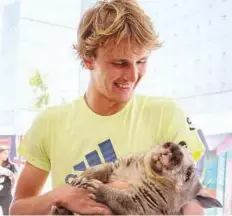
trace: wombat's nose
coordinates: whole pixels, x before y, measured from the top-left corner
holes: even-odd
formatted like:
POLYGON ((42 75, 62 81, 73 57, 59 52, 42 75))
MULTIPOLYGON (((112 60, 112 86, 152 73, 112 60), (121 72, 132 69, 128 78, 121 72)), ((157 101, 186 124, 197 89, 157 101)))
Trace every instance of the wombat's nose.
POLYGON ((163 147, 167 150, 168 150, 169 153, 171 153, 171 155, 170 159, 171 165, 176 166, 180 164, 182 162, 183 158, 183 154, 180 147, 178 147, 180 146, 174 143, 168 142, 164 144, 163 147))

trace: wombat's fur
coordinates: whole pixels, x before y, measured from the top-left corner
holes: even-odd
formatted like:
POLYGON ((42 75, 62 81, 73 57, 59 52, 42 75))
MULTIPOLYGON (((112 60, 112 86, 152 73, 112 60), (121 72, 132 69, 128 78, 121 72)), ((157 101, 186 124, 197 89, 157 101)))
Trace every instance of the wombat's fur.
MULTIPOLYGON (((209 196, 202 186, 195 171, 195 165, 191 155, 183 142, 176 144, 170 142, 154 147, 149 152, 136 154, 125 157, 115 163, 103 164, 92 167, 85 171, 81 176, 76 178, 72 183, 72 186, 83 187, 92 192, 93 198, 102 203, 104 203, 111 209, 114 214, 129 215, 143 215, 148 214, 152 215, 175 214, 181 214, 182 207, 187 203, 193 200, 197 200, 201 206, 205 208, 216 207, 222 207, 219 201, 209 196), (124 189, 119 189, 112 187, 105 183, 111 183, 116 181, 120 181, 128 183, 129 187, 124 189)), ((73 214, 61 207, 53 207, 52 214, 73 214)))

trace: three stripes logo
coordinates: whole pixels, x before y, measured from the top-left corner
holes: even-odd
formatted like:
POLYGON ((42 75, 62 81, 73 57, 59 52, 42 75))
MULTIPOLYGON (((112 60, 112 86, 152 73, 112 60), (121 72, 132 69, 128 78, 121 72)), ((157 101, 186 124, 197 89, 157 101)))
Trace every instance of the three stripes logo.
MULTIPOLYGON (((109 162, 113 162, 118 159, 117 158, 116 154, 111 141, 110 139, 107 140, 99 144, 98 145, 105 162, 107 163, 109 162)), ((95 150, 85 155, 85 157, 89 167, 93 167, 94 166, 102 163, 98 153, 96 150, 95 150)), ((87 167, 84 161, 81 162, 73 166, 73 169, 76 171, 84 171, 88 168, 87 167)), ((73 179, 78 176, 75 174, 70 174, 66 176, 65 181, 68 184, 70 184, 73 179)))

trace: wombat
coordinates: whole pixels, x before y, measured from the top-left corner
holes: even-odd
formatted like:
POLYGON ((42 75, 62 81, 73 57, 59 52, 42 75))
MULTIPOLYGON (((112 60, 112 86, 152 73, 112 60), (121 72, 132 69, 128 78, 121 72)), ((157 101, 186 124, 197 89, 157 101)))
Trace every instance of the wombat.
MULTIPOLYGON (((181 142, 177 144, 170 142, 166 142, 165 144, 153 147, 149 152, 133 154, 112 163, 101 164, 90 168, 83 172, 81 176, 73 180, 72 185, 76 187, 81 187, 85 188, 93 194, 92 198, 100 202, 105 204, 112 210, 113 214, 130 215, 159 215, 182 214, 182 207, 189 202, 193 200, 198 201, 201 206, 205 208, 218 207, 222 207, 221 203, 217 200, 209 195, 203 187, 198 178, 195 168, 195 164, 185 142, 181 142), (111 186, 106 183, 112 183, 116 181, 124 182, 128 184, 128 188, 120 189, 111 186)), ((71 214, 73 213, 61 207, 52 207, 52 214, 71 214)))

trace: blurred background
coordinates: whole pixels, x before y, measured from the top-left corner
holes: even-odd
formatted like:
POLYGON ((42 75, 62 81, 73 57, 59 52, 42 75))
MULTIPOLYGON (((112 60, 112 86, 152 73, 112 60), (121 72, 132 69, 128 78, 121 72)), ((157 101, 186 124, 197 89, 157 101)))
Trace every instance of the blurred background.
MULTIPOLYGON (((153 53, 149 61, 148 73, 136 91, 140 94, 144 94, 156 96, 167 96, 175 98, 191 118, 194 125, 200 129, 207 152, 198 164, 198 171, 203 183, 213 195, 219 199, 224 205, 224 209, 213 209, 207 210, 207 214, 232 214, 232 176, 231 172, 232 168, 232 42, 232 0, 139 0, 138 2, 152 18, 155 26, 164 44, 162 48, 153 53)), ((88 72, 82 68, 72 47, 76 40, 76 30, 82 13, 97 0, 0 0, 0 145, 7 145, 11 148, 10 159, 15 164, 20 172, 24 162, 23 158, 19 157, 16 150, 24 134, 31 124, 36 114, 48 106, 66 103, 83 94, 88 82, 88 72)), ((43 190, 47 192, 51 187, 49 180, 43 190)))

